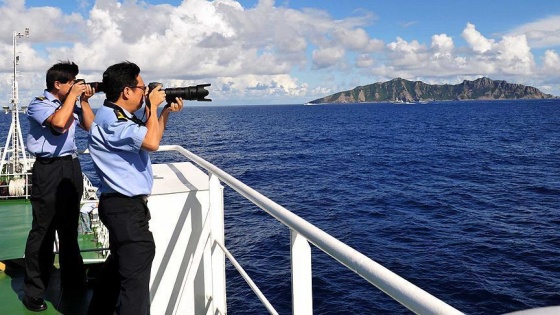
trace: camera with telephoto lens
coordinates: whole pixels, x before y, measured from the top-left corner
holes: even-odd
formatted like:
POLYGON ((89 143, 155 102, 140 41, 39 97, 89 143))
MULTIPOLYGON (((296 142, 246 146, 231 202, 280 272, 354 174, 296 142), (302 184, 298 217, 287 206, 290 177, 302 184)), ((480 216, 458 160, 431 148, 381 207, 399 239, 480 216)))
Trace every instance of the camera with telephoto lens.
MULTIPOLYGON (((183 87, 169 88, 162 89, 166 95, 166 102, 170 103, 174 102, 176 97, 178 97, 184 100, 201 101, 211 101, 211 99, 207 99, 205 98, 210 92, 204 88, 212 84, 199 84, 201 85, 183 87)), ((157 82, 149 83, 149 90, 150 92, 156 87, 163 84, 157 82)))
POLYGON ((76 83, 79 82, 83 82, 88 85, 93 89, 94 89, 95 93, 100 92, 104 92, 103 83, 101 82, 92 82, 86 83, 84 79, 75 79, 76 83))

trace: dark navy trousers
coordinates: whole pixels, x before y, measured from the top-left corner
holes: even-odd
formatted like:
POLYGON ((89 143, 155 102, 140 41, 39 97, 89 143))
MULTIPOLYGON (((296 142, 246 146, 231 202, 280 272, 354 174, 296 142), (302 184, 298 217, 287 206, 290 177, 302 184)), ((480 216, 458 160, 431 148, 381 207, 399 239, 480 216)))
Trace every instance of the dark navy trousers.
POLYGON ((100 219, 109 231, 110 254, 101 269, 87 314, 94 315, 112 315, 114 311, 121 315, 146 315, 150 313, 150 305, 149 284, 151 268, 155 253, 155 243, 149 228, 150 213, 144 196, 130 197, 118 194, 101 194, 99 205, 100 219))
POLYGON ((85 272, 78 244, 78 230, 80 202, 83 191, 83 183, 81 167, 78 159, 70 156, 55 158, 37 158, 32 169, 32 190, 30 199, 32 204, 32 226, 28 236, 25 251, 25 268, 24 293, 31 297, 43 297, 48 286, 50 275, 54 260, 53 247, 54 249, 55 232, 58 232, 59 242, 59 256, 61 283, 63 287, 77 288, 83 286, 85 282, 85 272))

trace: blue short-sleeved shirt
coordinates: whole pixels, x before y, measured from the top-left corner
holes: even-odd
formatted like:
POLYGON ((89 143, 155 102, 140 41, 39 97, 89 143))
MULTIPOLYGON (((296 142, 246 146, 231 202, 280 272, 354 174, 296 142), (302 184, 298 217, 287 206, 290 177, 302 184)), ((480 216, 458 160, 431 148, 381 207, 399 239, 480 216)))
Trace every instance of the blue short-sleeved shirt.
POLYGON ((148 151, 140 149, 148 129, 145 126, 134 121, 133 115, 125 110, 106 100, 103 106, 99 108, 89 133, 88 147, 94 163, 97 174, 101 180, 100 193, 112 193, 117 192, 128 196, 143 195, 151 194, 153 182, 151 163, 148 151))
POLYGON ((61 134, 45 124, 45 121, 59 109, 62 103, 49 92, 45 89, 43 96, 34 98, 29 105, 27 111, 27 115, 30 125, 26 143, 27 150, 32 154, 38 157, 43 157, 50 158, 76 154, 77 150, 75 142, 75 135, 76 125, 80 122, 81 114, 81 108, 74 106, 74 121, 67 132, 61 134))

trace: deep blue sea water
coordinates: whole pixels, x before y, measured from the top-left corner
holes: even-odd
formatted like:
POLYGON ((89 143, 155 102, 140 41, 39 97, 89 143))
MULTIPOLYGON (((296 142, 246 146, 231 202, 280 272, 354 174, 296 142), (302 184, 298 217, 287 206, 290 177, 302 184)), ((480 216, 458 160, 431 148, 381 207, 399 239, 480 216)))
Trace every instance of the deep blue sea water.
MULTIPOLYGON (((280 204, 461 311, 470 314, 501 314, 517 310, 560 304, 560 100, 529 101, 442 102, 418 105, 362 104, 307 106, 298 105, 256 106, 196 106, 188 102, 183 112, 171 117, 163 144, 179 144, 216 165, 280 204)), ((291 314, 291 294, 289 252, 290 231, 227 187, 225 192, 226 244, 280 314, 291 314)), ((406 309, 319 250, 313 249, 313 271, 314 309, 316 314, 410 314, 406 309)), ((265 309, 229 263, 227 274, 228 308, 229 314, 266 314, 265 309)), ((87 157, 82 157, 83 167, 95 184, 97 179, 87 157)), ((9 115, 2 115, 0 127, 3 135, 8 128, 9 115)), ((83 131, 78 137, 81 150, 86 145, 83 131)), ((170 158, 154 155, 154 162, 170 158)))

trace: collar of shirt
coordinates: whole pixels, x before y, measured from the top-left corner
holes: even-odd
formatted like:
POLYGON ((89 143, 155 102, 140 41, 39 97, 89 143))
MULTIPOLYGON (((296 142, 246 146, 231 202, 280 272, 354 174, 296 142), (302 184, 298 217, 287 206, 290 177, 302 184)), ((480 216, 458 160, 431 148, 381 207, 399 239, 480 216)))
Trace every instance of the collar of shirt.
POLYGON ((47 90, 45 88, 43 95, 46 99, 53 103, 60 105, 63 103, 58 99, 51 93, 47 90))
POLYGON ((114 111, 117 118, 118 119, 124 119, 129 120, 141 126, 145 126, 145 122, 144 122, 133 114, 129 112, 121 107, 107 100, 105 100, 103 105, 110 108, 114 111))

